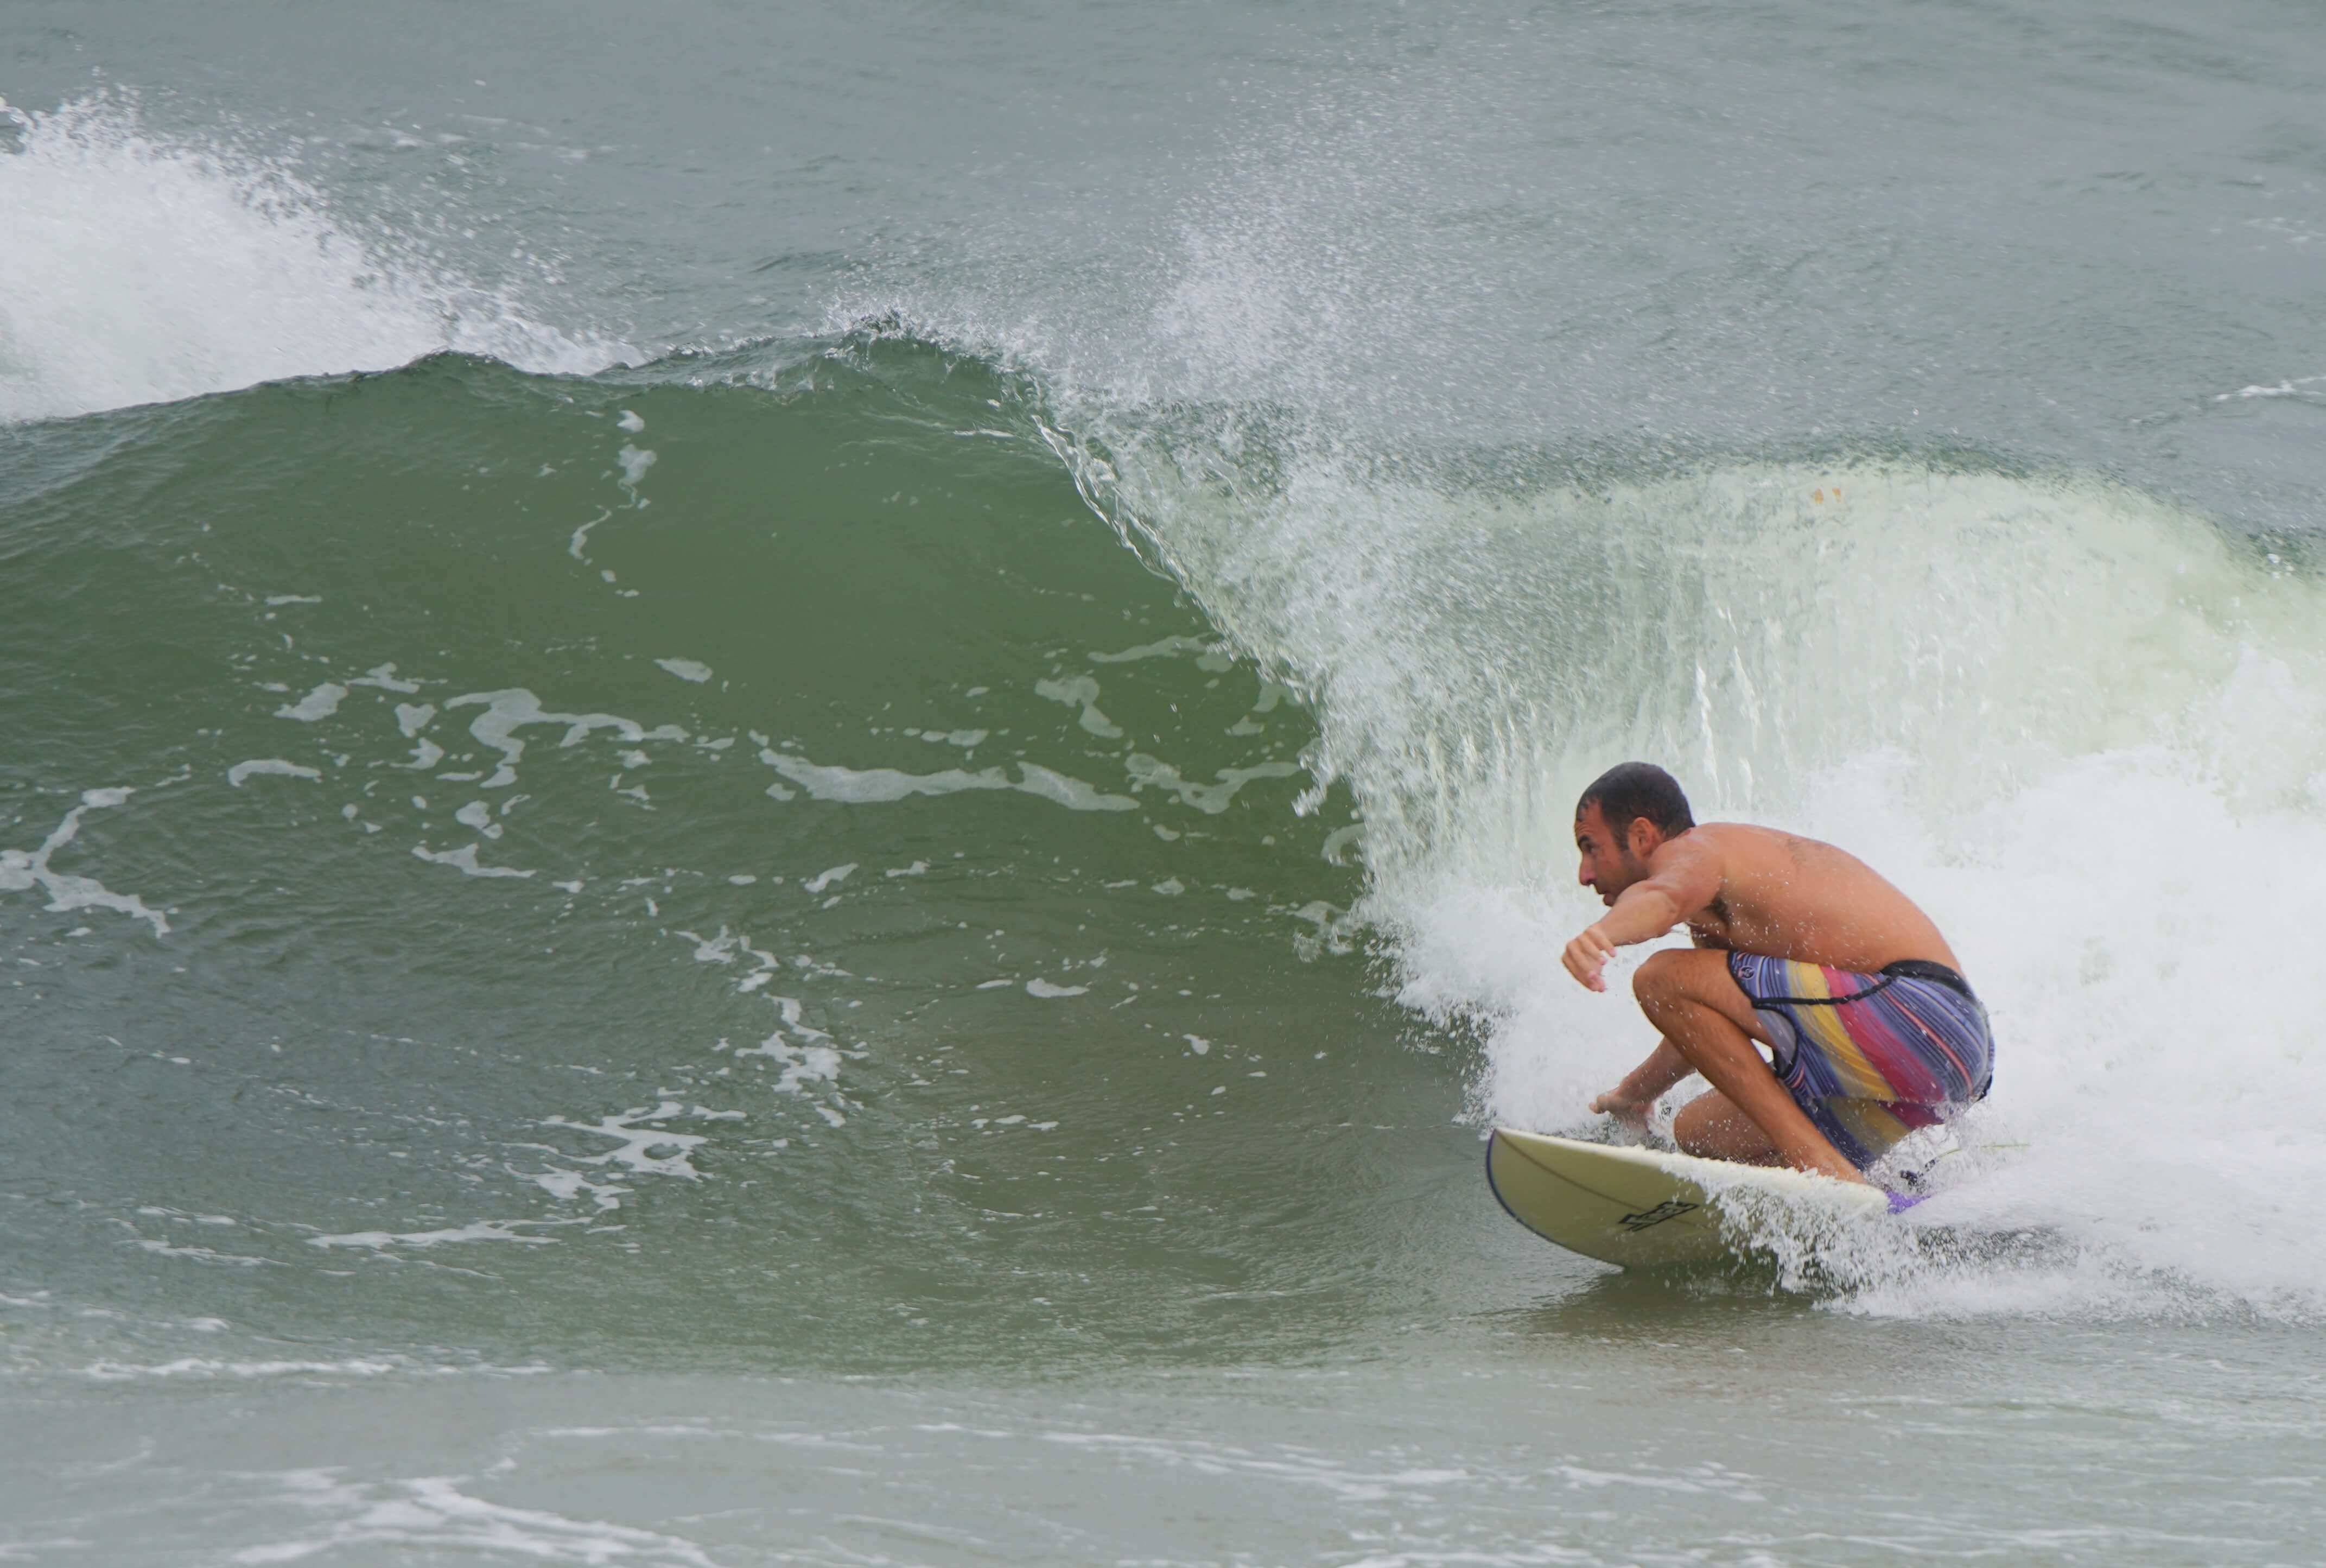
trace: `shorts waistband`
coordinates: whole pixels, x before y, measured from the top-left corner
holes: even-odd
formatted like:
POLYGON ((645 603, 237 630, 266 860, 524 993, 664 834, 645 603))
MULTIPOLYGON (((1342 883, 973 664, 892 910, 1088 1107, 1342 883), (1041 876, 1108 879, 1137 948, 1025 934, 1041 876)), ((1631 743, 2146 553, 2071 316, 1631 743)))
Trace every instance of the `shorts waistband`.
POLYGON ((1926 980, 1944 985, 1970 1000, 1977 1001, 1975 994, 1960 973, 1945 965, 1933 961, 1909 958, 1897 961, 1884 966, 1878 973, 1887 976, 1926 980))

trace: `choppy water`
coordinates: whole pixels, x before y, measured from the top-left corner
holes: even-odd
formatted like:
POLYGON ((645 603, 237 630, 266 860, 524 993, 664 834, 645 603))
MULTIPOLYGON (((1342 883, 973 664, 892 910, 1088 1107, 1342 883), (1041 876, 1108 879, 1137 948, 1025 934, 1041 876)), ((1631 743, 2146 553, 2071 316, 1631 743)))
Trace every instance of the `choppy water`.
POLYGON ((2326 1101, 2305 933, 2326 853, 2326 35, 2308 9, 1561 9, 376 6, 333 13, 22 2, 0 30, 0 1555, 41 1562, 1065 1563, 2293 1562, 2319 1531, 2326 1101), (1566 1129, 1647 1043, 1632 1010, 1564 982, 1554 947, 1596 907, 1572 885, 1566 823, 1579 784, 1625 755, 1666 759, 1708 813, 1787 823, 1856 848, 1934 911, 1997 1017, 1997 1085, 1909 1225, 1733 1275, 1631 1279, 1549 1250, 1496 1211, 1476 1167, 1492 1121, 1566 1129))

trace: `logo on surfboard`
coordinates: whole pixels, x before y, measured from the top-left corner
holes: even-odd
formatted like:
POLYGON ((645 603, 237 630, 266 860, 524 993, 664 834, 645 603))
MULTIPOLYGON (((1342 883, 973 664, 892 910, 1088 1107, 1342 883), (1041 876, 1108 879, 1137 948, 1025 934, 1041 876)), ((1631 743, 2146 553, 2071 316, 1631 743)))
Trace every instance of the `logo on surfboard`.
POLYGON ((1637 1233, 1698 1209, 1701 1205, 1675 1198, 1666 1199, 1648 1209, 1624 1215, 1618 1223, 1626 1233, 1637 1233))

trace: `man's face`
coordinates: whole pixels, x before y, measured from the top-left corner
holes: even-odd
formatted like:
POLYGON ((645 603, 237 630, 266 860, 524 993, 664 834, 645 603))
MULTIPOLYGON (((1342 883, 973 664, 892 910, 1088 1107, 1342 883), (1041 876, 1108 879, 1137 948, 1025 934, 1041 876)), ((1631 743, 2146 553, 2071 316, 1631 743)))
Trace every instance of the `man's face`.
POLYGON ((1598 892, 1604 903, 1611 906, 1621 893, 1647 875, 1647 866, 1610 827, 1599 803, 1593 800, 1583 808, 1575 821, 1576 841, 1580 858, 1578 882, 1598 892))

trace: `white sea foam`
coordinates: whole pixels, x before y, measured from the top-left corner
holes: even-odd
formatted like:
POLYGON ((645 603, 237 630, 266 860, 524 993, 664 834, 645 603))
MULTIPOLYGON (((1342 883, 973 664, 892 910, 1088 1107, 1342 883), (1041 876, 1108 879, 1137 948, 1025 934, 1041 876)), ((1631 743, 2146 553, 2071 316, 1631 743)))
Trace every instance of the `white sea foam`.
POLYGON ((1099 710, 1097 701, 1101 689, 1098 680, 1089 676, 1082 675, 1060 679, 1040 679, 1035 683, 1035 693, 1045 699, 1080 708, 1079 725, 1087 733, 1104 739, 1120 739, 1122 730, 1099 710))
MULTIPOLYGON (((777 1009, 781 1025, 757 1047, 737 1050, 736 1058, 764 1057, 779 1063, 781 1070, 774 1086, 777 1092, 804 1096, 811 1083, 837 1084, 842 1056, 829 1033, 805 1022, 805 1004, 795 997, 771 994, 766 999, 777 1009)), ((828 1118, 837 1113, 825 1110, 828 1118)))
POLYGON ((1019 761, 1020 781, 1015 788, 1021 792, 1049 799, 1074 811, 1121 811, 1136 809, 1136 802, 1123 796, 1103 792, 1089 784, 1030 762, 1019 761))
POLYGON ((279 1359, 242 1361, 214 1358, 181 1358, 167 1362, 148 1365, 101 1359, 82 1369, 82 1375, 98 1382, 118 1382, 140 1379, 255 1380, 303 1376, 371 1377, 390 1375, 409 1369, 404 1362, 356 1357, 334 1361, 279 1359))
POLYGON ((265 1257, 221 1252, 215 1249, 172 1243, 155 1238, 139 1238, 132 1244, 139 1249, 155 1255, 181 1259, 209 1265, 233 1268, 257 1268, 272 1266, 275 1261, 265 1257))
POLYGON ((600 1155, 578 1158, 580 1164, 618 1164, 633 1173, 674 1176, 687 1180, 700 1180, 702 1173, 691 1164, 692 1151, 709 1140, 703 1135, 672 1133, 654 1124, 682 1115, 685 1108, 676 1101, 663 1101, 655 1106, 632 1108, 617 1116, 602 1116, 596 1124, 585 1124, 554 1115, 544 1124, 616 1139, 619 1146, 600 1155))
POLYGON ((303 722, 312 723, 335 714, 340 704, 349 693, 347 686, 334 683, 323 683, 316 686, 295 705, 283 705, 274 710, 275 716, 303 722))
POLYGON ((1173 636, 1156 642, 1136 646, 1115 652, 1093 651, 1087 656, 1092 662, 1102 663, 1130 662, 1155 658, 1169 658, 1183 653, 1202 654, 1210 651, 1212 645, 1205 639, 1187 636, 1173 636))
POLYGON ((1428 1500, 1431 1489, 1474 1479, 1468 1470, 1437 1467, 1351 1468, 1317 1452, 1285 1449, 1260 1451, 1216 1444, 1205 1440, 1096 1432, 1049 1430, 1037 1433, 1041 1441, 1065 1448, 1103 1452, 1163 1469, 1186 1468, 1207 1475, 1318 1489, 1347 1505, 1394 1500, 1416 1505, 1428 1500))
POLYGON ((491 1502, 461 1489, 475 1484, 471 1478, 442 1476, 384 1480, 353 1479, 336 1470, 308 1470, 276 1474, 277 1502, 305 1516, 305 1528, 271 1542, 237 1551, 229 1560, 248 1565, 351 1556, 433 1557, 442 1555, 581 1565, 634 1563, 645 1568, 713 1568, 710 1558, 682 1536, 491 1502))
POLYGON ((424 845, 415 845, 412 852, 414 857, 432 863, 454 867, 469 876, 486 878, 529 879, 536 874, 535 870, 479 863, 479 845, 471 843, 451 851, 431 851, 424 845))
POLYGON ((562 1201, 571 1201, 583 1194, 588 1195, 600 1212, 619 1209, 621 1197, 634 1190, 614 1182, 593 1182, 582 1172, 560 1168, 526 1175, 525 1179, 532 1181, 562 1201))
MULTIPOLYGON (((757 1047, 735 1051, 736 1057, 766 1056, 781 1065, 774 1087, 777 1093, 803 1095, 810 1083, 836 1083, 842 1059, 837 1049, 826 1044, 795 1044, 780 1031, 771 1034, 757 1047)), ((793 1000, 786 998, 772 998, 779 1002, 793 1000)))
POLYGON ((447 699, 446 710, 474 706, 485 709, 469 724, 471 736, 501 753, 505 761, 480 787, 488 789, 507 788, 516 782, 516 766, 524 759, 526 744, 516 733, 521 728, 541 724, 562 725, 565 732, 559 743, 563 749, 576 746, 595 730, 611 730, 634 745, 646 741, 687 740, 686 731, 668 723, 650 729, 630 719, 603 713, 576 714, 545 711, 535 695, 526 688, 508 688, 492 692, 467 694, 447 699))
POLYGON ((569 1224, 574 1221, 493 1220, 426 1231, 398 1233, 369 1231, 310 1237, 309 1245, 323 1248, 354 1248, 381 1251, 395 1248, 428 1248, 441 1246, 497 1241, 527 1245, 547 1245, 554 1238, 528 1233, 526 1227, 569 1224))
MULTIPOLYGON (((976 790, 1009 790, 1034 795, 1079 811, 1125 811, 1137 809, 1137 802, 1128 797, 1102 792, 1088 784, 1032 763, 1019 761, 1020 779, 1012 782, 1000 766, 972 772, 956 768, 929 774, 915 774, 890 769, 855 770, 835 765, 822 765, 769 748, 760 751, 760 760, 817 799, 854 804, 886 804, 916 796, 940 796, 976 790)), ((778 799, 790 797, 786 789, 778 799)))
POLYGON ((1215 770, 1216 784, 1204 784, 1184 779, 1175 766, 1143 753, 1134 753, 1126 760, 1126 768, 1134 781, 1132 789, 1158 788, 1175 793, 1181 802, 1212 816, 1226 811, 1239 789, 1257 779, 1295 777, 1302 770, 1293 762, 1266 762, 1245 768, 1228 768, 1215 770))
POLYGON ((472 829, 487 838, 499 838, 504 831, 501 826, 493 820, 491 809, 488 803, 480 799, 467 803, 454 813, 455 821, 472 829))
POLYGON ((254 759, 237 763, 228 769, 227 776, 231 786, 239 789, 250 777, 265 775, 314 780, 321 779, 321 770, 291 762, 282 759, 254 759))
POLYGON ((389 662, 373 667, 363 676, 350 678, 347 684, 350 686, 364 686, 401 694, 415 694, 422 689, 420 682, 398 677, 396 663, 389 662))
POLYGON ((613 515, 611 509, 605 509, 597 517, 577 527, 571 535, 568 553, 572 558, 587 564, 590 559, 583 551, 589 534, 594 527, 610 519, 613 515))
POLYGON ((472 286, 404 238, 348 220, 289 167, 228 146, 151 133, 125 98, 103 95, 42 114, 4 109, 21 127, 17 149, 0 159, 0 423, 182 398, 289 377, 391 368, 445 348, 492 356, 529 369, 587 373, 630 354, 619 346, 541 327, 513 297, 472 286))
POLYGON ((106 909, 148 921, 157 938, 167 935, 171 928, 163 911, 150 909, 137 895, 115 893, 93 878, 56 872, 50 863, 53 855, 77 839, 84 815, 88 811, 118 807, 135 792, 126 787, 83 790, 79 805, 71 808, 36 850, 0 849, 0 891, 26 891, 37 886, 49 895, 48 910, 62 913, 86 908, 106 909))

